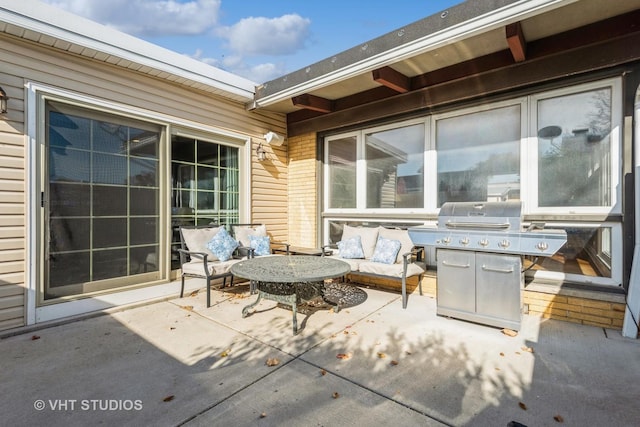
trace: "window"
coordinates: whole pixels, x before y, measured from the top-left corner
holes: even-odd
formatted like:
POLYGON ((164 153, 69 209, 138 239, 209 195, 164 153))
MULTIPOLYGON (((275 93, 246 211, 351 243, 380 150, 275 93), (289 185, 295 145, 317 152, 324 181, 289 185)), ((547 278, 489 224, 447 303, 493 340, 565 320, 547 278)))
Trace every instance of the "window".
POLYGON ((356 208, 356 175, 357 141, 355 136, 347 136, 340 138, 327 141, 327 153, 328 179, 330 184, 328 186, 328 207, 336 209, 345 208, 356 208))
POLYGON ((462 202, 522 200, 524 220, 547 221, 546 227, 566 229, 570 240, 555 257, 546 259, 533 271, 537 277, 547 277, 586 283, 618 285, 622 282, 622 222, 587 222, 587 218, 620 213, 620 165, 622 96, 620 78, 600 81, 439 114, 392 124, 325 137, 325 202, 323 212, 325 243, 334 242, 337 226, 344 223, 381 222, 411 223, 417 219, 434 222, 443 202, 462 202))
POLYGON ((521 114, 519 105, 504 107, 436 120, 437 181, 438 208, 445 202, 496 201, 516 200, 520 199, 520 168, 521 114))
POLYGON ((612 205, 611 139, 613 126, 612 119, 612 88, 606 87, 582 92, 545 98, 537 101, 538 178, 538 207, 607 207, 612 205))
POLYGON ((229 224, 239 222, 239 148, 197 138, 172 135, 171 153, 172 201, 171 200, 173 233, 172 242, 172 269, 179 269, 179 258, 176 250, 180 245, 178 226, 182 225, 229 224))
POLYGON ((424 204, 424 158, 425 128, 424 124, 409 126, 365 133, 365 157, 367 168, 367 189, 366 208, 422 208, 424 204))
POLYGON ((424 209, 425 143, 425 122, 422 120, 417 123, 389 126, 334 138, 330 137, 326 139, 325 185, 327 196, 325 204, 327 209, 338 210, 352 209, 365 210, 407 210, 424 209))

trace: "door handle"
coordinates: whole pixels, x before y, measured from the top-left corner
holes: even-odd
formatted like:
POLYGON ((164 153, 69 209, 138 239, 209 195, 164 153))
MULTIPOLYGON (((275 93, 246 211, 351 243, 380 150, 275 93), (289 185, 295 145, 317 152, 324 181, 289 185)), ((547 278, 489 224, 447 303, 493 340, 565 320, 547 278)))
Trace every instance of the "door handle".
POLYGON ((458 268, 469 268, 470 266, 470 264, 459 264, 447 262, 446 260, 441 262, 443 263, 442 264, 446 266, 458 268))
POLYGON ((482 269, 486 271, 496 272, 501 273, 513 273, 514 271, 514 269, 513 268, 509 269, 503 269, 491 267, 487 267, 486 265, 482 265, 482 269))

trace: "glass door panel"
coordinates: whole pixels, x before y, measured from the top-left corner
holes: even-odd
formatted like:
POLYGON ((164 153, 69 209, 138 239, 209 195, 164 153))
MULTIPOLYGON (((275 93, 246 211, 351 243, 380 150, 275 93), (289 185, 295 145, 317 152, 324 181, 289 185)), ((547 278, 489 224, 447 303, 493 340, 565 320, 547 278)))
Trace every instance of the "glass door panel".
POLYGON ((55 103, 48 103, 46 110, 45 160, 46 171, 43 189, 44 227, 44 274, 43 301, 144 283, 159 278, 158 260, 159 240, 159 153, 160 129, 148 124, 55 103))

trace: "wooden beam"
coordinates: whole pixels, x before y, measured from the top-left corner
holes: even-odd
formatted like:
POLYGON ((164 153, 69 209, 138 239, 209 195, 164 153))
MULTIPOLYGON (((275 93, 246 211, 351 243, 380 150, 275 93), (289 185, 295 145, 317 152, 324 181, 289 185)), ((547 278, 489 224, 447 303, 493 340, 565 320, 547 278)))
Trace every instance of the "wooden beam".
POLYGON ((526 58, 526 41, 523 34, 522 27, 520 22, 515 22, 517 23, 510 24, 506 26, 506 36, 509 48, 516 63, 517 62, 523 62, 526 58))
POLYGON ((430 108, 489 96, 534 85, 547 83, 553 80, 594 72, 625 64, 636 64, 640 62, 640 32, 571 50, 561 54, 545 56, 499 69, 492 70, 417 90, 413 90, 405 94, 365 104, 320 117, 296 122, 288 121, 287 135, 290 137, 312 132, 318 132, 342 127, 359 125, 381 119, 420 111, 426 115, 430 108))
POLYGON ((372 71, 373 80, 400 93, 407 93, 410 89, 410 79, 406 76, 390 67, 386 66, 372 71))
POLYGON ((334 108, 331 100, 310 94, 302 94, 292 98, 293 105, 299 107, 307 109, 324 113, 332 112, 334 108))

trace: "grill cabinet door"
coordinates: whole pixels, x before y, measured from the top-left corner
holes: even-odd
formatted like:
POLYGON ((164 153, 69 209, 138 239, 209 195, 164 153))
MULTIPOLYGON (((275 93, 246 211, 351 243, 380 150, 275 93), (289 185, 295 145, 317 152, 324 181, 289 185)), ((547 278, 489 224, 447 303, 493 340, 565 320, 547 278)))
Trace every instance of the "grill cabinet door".
POLYGON ((452 315, 451 310, 475 313, 476 309, 476 291, 475 278, 476 272, 474 252, 470 251, 439 249, 437 251, 437 305, 439 314, 448 315, 452 315))
POLYGON ((476 257, 476 310, 479 315, 520 323, 521 319, 521 288, 522 284, 521 277, 521 260, 519 256, 477 252, 476 257))

